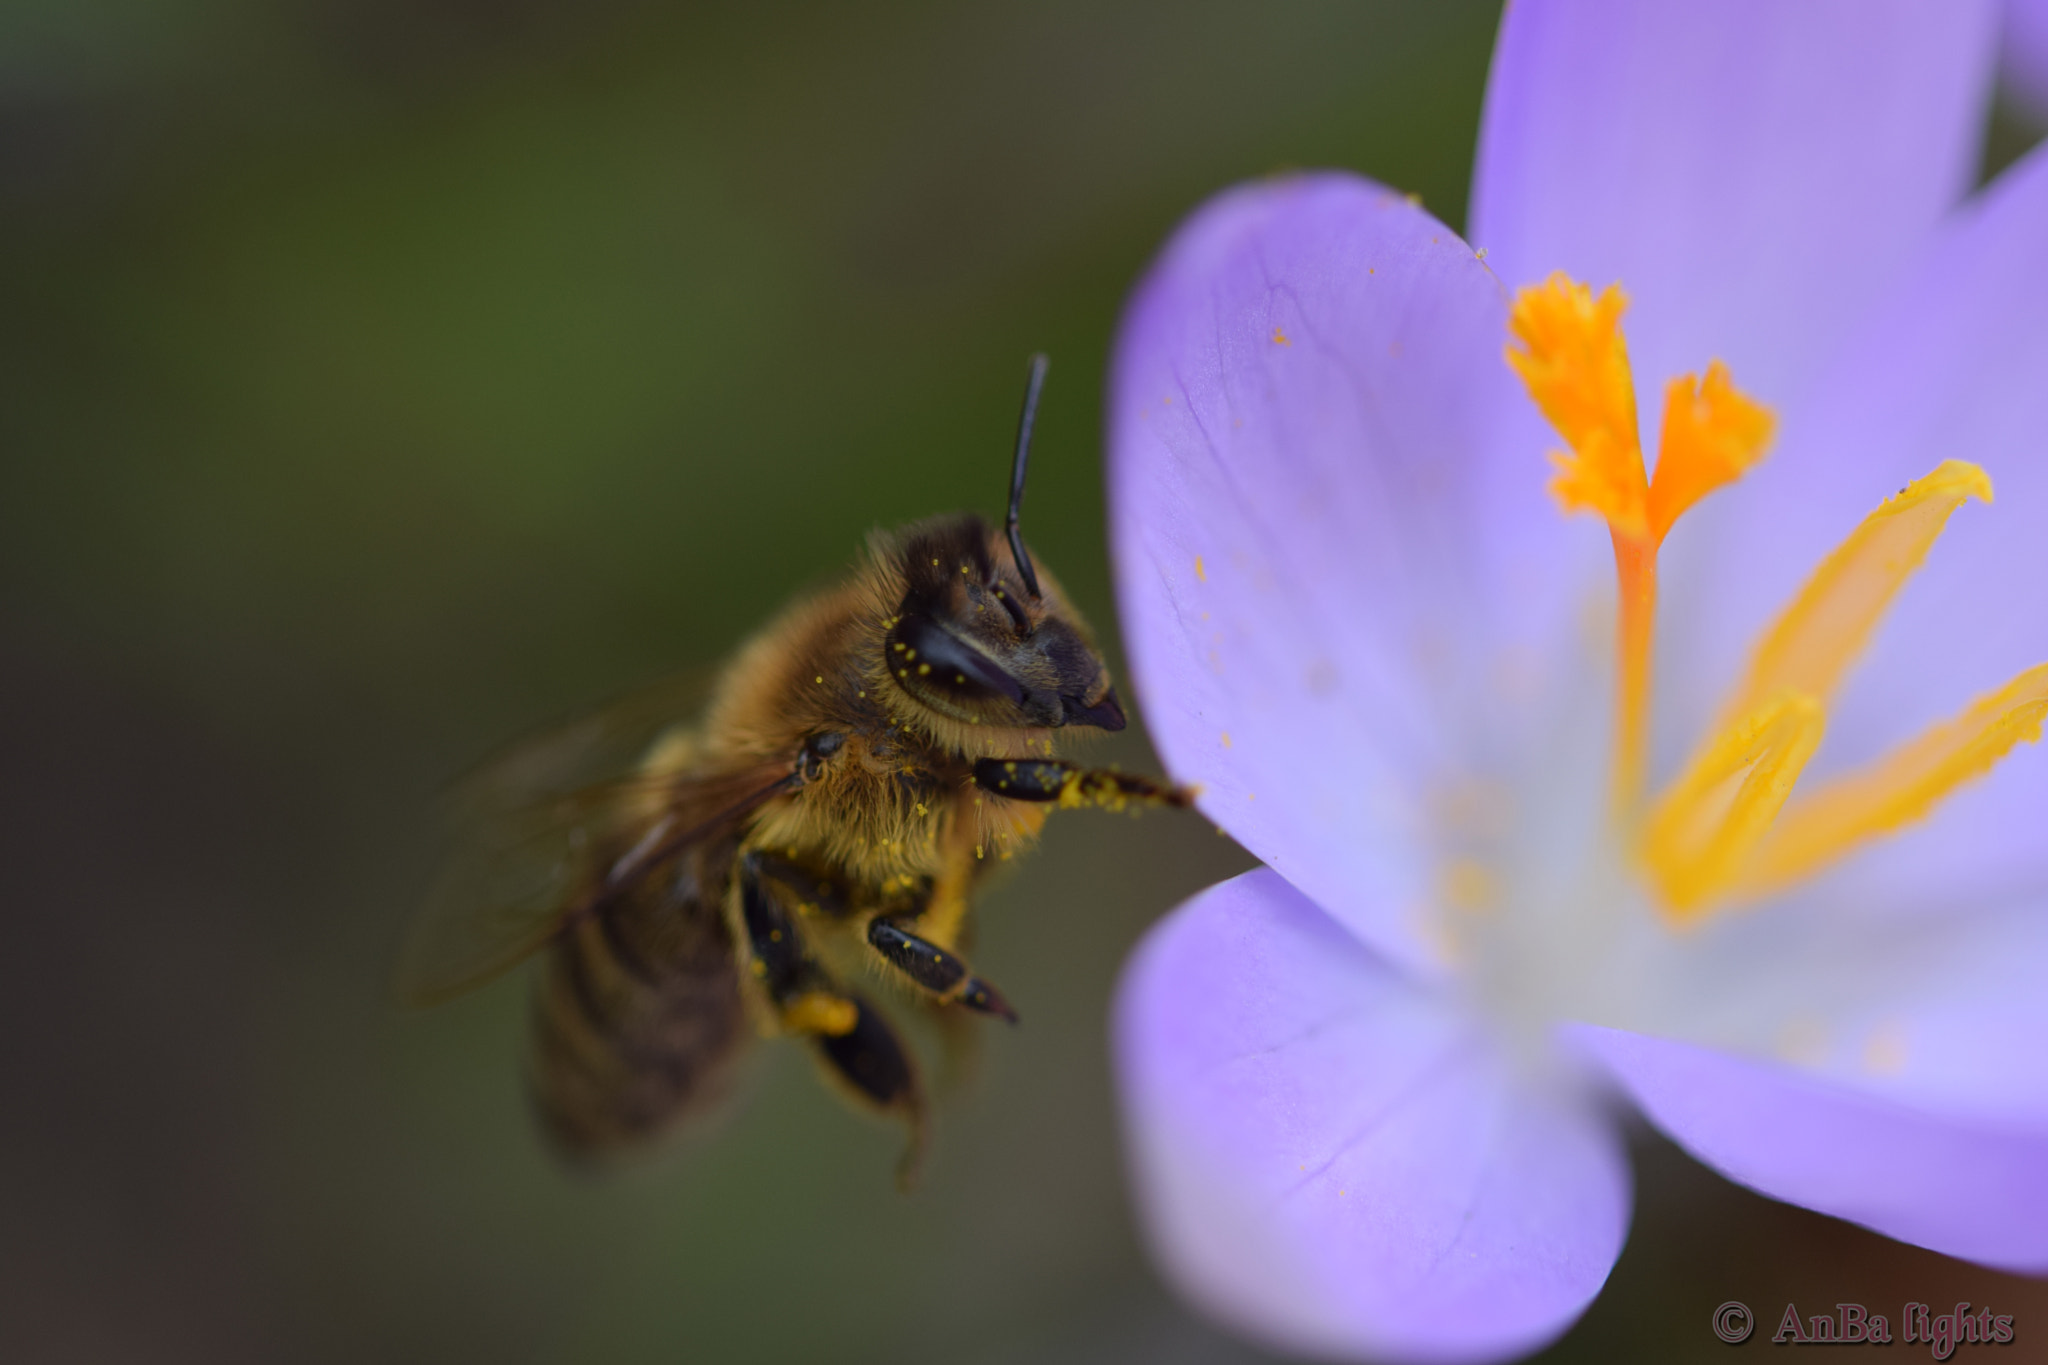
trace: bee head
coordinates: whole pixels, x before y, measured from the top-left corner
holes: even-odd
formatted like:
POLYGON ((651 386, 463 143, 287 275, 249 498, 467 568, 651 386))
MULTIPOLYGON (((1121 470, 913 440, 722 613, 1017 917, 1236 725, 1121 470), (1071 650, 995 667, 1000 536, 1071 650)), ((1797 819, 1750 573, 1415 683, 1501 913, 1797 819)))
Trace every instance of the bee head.
POLYGON ((1021 565, 1003 536, 977 515, 961 514, 912 527, 896 549, 906 591, 884 636, 884 664, 892 681, 920 705, 959 722, 1013 728, 1091 727, 1115 731, 1127 723, 1106 665, 1084 625, 1053 581, 1024 558, 1021 565))
POLYGON ((1043 582, 1024 544, 1019 524, 1032 426, 1049 363, 1043 354, 1033 356, 1018 429, 1005 526, 1000 534, 978 515, 960 514, 913 526, 899 543, 897 566, 906 589, 884 637, 884 666, 900 688, 923 707, 957 721, 1008 728, 1092 727, 1115 732, 1127 723, 1105 665, 1083 623, 1048 576, 1043 582))

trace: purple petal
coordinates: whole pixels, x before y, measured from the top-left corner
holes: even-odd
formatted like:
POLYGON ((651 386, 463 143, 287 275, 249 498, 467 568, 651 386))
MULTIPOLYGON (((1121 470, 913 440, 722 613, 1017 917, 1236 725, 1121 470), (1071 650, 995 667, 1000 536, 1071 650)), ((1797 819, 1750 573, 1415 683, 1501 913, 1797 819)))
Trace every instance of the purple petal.
POLYGON ((1582 1026, 1573 1033, 1613 1074, 1655 1124, 1701 1160, 1767 1195, 1861 1223, 1893 1238, 2002 1268, 2032 1272, 2048 1268, 2048 1132, 1947 1121, 1780 1067, 1643 1035, 1582 1026))
POLYGON ((1888 915, 1868 902, 1801 896, 1750 913, 1719 916, 1681 940, 1663 936, 1659 950, 1622 958, 1611 982, 1638 991, 1631 1007, 1579 1014, 1578 1018, 1750 1056, 1775 1056, 1798 1063, 1804 1073, 1870 1097, 1970 1125, 2048 1131, 2048 957, 2048 918, 2037 904, 1983 908, 1938 905, 1936 913, 1888 915))
MULTIPOLYGON (((2048 276, 2038 260, 2048 236, 2048 148, 2031 154, 1946 227, 1787 423, 1781 451, 1728 493, 1698 528, 1703 544, 1724 551, 1673 630, 1687 633, 1693 660, 1666 675, 1701 685, 1670 697, 1675 712, 1702 720, 1754 636, 1818 563, 1883 498, 1949 457, 1983 464, 1996 488, 1996 503, 1963 507, 1895 606, 1832 716, 1814 775, 1872 758, 2048 657, 2048 400, 2048 276)), ((2021 745, 1983 782, 1965 789, 1928 821, 1858 855, 1825 883, 1828 895, 1866 905, 1946 908, 2015 898, 2048 907, 2048 850, 2040 815, 2048 806, 2048 753, 2021 745)))
POLYGON ((1414 966, 1430 957, 1408 916, 1427 899, 1422 808, 1437 783, 1508 734, 1546 683, 1541 666, 1569 664, 1550 648, 1568 604, 1574 557, 1597 559, 1600 540, 1564 523, 1543 493, 1542 433, 1504 363, 1505 295, 1457 236, 1399 195, 1354 177, 1324 173, 1244 186, 1209 203, 1183 226, 1134 295, 1118 338, 1109 424, 1112 530, 1125 635, 1147 724, 1175 776, 1205 785, 1204 811, 1378 948, 1414 966))
POLYGON ((2048 126, 2048 0, 2006 0, 2004 29, 2001 38, 2001 74, 2011 94, 2035 122, 2048 126))
POLYGON ((1398 974, 1272 872, 1261 869, 1204 893, 1157 926, 1140 947, 1120 987, 1114 1038, 1135 1187, 1156 1257, 1180 1291, 1213 1315, 1278 1348, 1336 1356, 1428 1360, 1495 1360, 1527 1351, 1562 1331, 1600 1289, 1625 1237, 1629 1200, 1627 1163, 1605 1120, 1563 1086, 1541 1087, 1506 1062, 1481 1024, 1447 997, 1398 974))
POLYGON ((1627 326, 1647 420, 1654 423, 1664 381, 1722 357, 1739 382, 1772 403, 1786 400, 1972 180, 1989 87, 1996 14, 1989 3, 1857 0, 1519 0, 1507 9, 1494 57, 1473 194, 1472 236, 1511 285, 1530 282, 1560 268, 1599 285, 1618 280, 1634 299, 1627 326))

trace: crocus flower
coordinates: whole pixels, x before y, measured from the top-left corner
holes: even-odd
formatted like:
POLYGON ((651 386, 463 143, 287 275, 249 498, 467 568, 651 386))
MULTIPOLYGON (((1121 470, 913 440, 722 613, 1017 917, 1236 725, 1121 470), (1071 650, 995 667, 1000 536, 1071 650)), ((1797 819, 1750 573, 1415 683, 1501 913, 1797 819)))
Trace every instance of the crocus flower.
POLYGON ((1494 55, 1467 243, 1404 196, 1344 173, 1290 175, 1223 193, 1181 227, 1130 300, 1116 349, 1109 430, 1115 563, 1132 673, 1168 768, 1203 787, 1202 809, 1266 865, 1183 905, 1148 934, 1122 980, 1113 1028, 1133 1181, 1150 1244, 1169 1279, 1205 1311, 1277 1347, 1342 1358, 1502 1359, 1558 1335, 1597 1294, 1624 1241, 1632 1194, 1616 1121, 1627 1105, 1732 1180, 1903 1240, 2001 1268, 2048 1270, 2048 755, 2036 749, 2048 687, 2048 154, 2036 153, 1969 198, 1999 17, 1989 5, 1855 0, 1515 0, 1494 55))

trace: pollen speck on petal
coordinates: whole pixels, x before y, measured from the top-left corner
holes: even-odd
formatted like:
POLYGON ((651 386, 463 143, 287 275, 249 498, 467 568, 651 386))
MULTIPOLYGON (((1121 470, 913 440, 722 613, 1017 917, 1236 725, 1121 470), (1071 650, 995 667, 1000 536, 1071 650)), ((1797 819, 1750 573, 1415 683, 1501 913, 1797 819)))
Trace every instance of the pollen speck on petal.
POLYGON ((1903 1025, 1895 1020, 1887 1020, 1876 1026, 1865 1041, 1861 1055, 1861 1062, 1866 1071, 1878 1076, 1895 1076, 1904 1070, 1908 1060, 1908 1043, 1903 1025))

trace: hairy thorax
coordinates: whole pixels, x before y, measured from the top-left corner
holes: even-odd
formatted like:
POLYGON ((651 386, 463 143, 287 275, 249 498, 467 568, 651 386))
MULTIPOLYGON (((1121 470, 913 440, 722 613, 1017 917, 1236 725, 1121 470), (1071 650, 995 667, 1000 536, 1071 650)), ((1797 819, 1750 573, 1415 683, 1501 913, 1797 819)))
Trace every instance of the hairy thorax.
POLYGON ((839 735, 843 742, 823 772, 800 793, 763 808, 745 843, 851 883, 846 889, 864 908, 883 909, 932 891, 963 896, 992 864, 1030 848, 1045 818, 1046 807, 1007 800, 975 787, 973 761, 986 754, 1019 753, 1053 756, 1053 732, 930 725, 897 692, 882 661, 887 617, 860 583, 796 606, 735 660, 712 707, 707 735, 721 761, 744 767, 761 755, 782 755, 820 733, 839 735))

